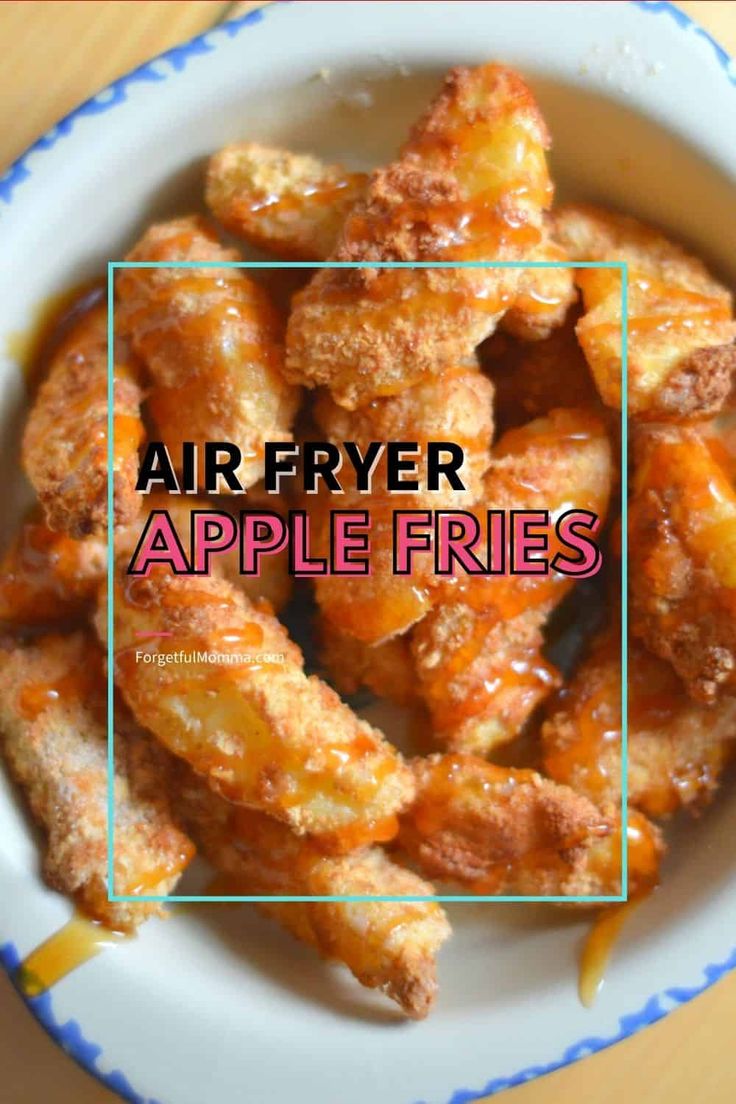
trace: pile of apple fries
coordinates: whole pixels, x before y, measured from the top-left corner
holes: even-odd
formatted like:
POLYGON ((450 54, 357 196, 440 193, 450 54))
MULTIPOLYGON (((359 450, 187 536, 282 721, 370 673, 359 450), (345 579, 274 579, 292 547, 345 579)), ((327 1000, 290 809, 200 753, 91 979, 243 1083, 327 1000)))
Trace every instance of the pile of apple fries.
MULTIPOLYGON (((409 577, 391 572, 392 509, 548 509, 551 522, 572 505, 605 519, 599 538, 616 577, 622 353, 620 271, 564 267, 566 261, 627 261, 629 268, 629 392, 633 480, 630 500, 629 895, 654 888, 665 846, 659 821, 710 801, 732 754, 736 724, 736 456, 727 406, 736 354, 730 295, 696 259, 647 226, 614 212, 578 205, 553 209, 545 120, 522 77, 499 63, 452 71, 392 163, 365 176, 302 154, 245 143, 223 149, 208 164, 205 198, 214 221, 194 215, 151 226, 127 255, 132 261, 208 261, 213 267, 121 269, 116 286, 114 402, 114 655, 116 762, 115 892, 130 896, 171 894, 196 848, 240 895, 432 897, 434 879, 454 892, 575 897, 621 893, 621 637, 615 584, 602 599, 601 624, 567 678, 549 659, 549 646, 576 584, 563 575, 438 577, 420 563, 409 577), (277 616, 292 592, 285 558, 270 558, 261 578, 243 577, 231 553, 218 557, 212 575, 181 578, 161 568, 133 578, 126 571, 144 510, 158 505, 135 491, 140 446, 151 436, 178 452, 183 441, 229 440, 240 446, 249 505, 310 510, 320 545, 329 540, 329 493, 291 503, 260 488, 265 442, 289 440, 295 431, 335 443, 439 439, 463 444, 465 490, 429 491, 425 470, 411 493, 382 494, 379 465, 371 498, 373 569, 369 576, 317 579, 315 625, 326 679, 306 673, 300 649, 277 616), (321 269, 308 273, 285 313, 245 270, 217 266, 242 256, 223 233, 281 259, 356 261, 550 261, 555 268, 321 269), (409 760, 341 698, 362 686, 415 712, 416 754, 409 760), (223 654, 254 648, 264 659, 247 665, 155 662, 175 647, 223 654)), ((94 918, 114 928, 133 929, 161 907, 108 901, 106 855, 106 744, 107 316, 99 304, 83 312, 57 343, 26 423, 21 459, 39 502, 4 556, 1 581, 0 741, 7 765, 46 835, 45 876, 94 918)), ((262 910, 319 953, 343 962, 363 985, 383 990, 411 1018, 425 1017, 436 997, 436 956, 451 929, 439 902, 263 903, 262 910)), ((167 496, 163 503, 183 529, 202 499, 167 496)), ((364 507, 366 498, 348 485, 339 507, 364 507)))

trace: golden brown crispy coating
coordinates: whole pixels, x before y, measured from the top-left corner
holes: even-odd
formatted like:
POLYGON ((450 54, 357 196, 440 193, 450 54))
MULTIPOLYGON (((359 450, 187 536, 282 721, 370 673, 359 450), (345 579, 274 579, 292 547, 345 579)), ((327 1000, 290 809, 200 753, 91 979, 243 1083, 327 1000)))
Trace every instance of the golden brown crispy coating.
POLYGON ((655 653, 670 661, 693 697, 707 704, 736 687, 736 494, 729 471, 710 432, 692 427, 660 426, 642 431, 635 443, 637 464, 629 516, 631 563, 630 586, 633 630, 655 653))
MULTIPOLYGON (((542 239, 542 212, 550 205, 552 192, 544 155, 550 139, 532 94, 516 72, 491 63, 475 69, 460 68, 450 71, 439 94, 412 132, 397 161, 371 175, 366 196, 347 217, 333 258, 340 262, 521 260, 530 256, 542 239)), ((364 269, 322 269, 296 298, 287 331, 287 372, 294 382, 329 386, 337 403, 352 409, 375 397, 395 394, 463 359, 491 332, 514 299, 519 281, 518 269, 388 270, 364 269)))
MULTIPOLYGON (((500 892, 541 896, 616 896, 622 893, 621 865, 621 838, 620 821, 613 817, 614 829, 606 836, 592 836, 586 845, 567 855, 565 862, 540 865, 529 864, 513 872, 512 877, 500 892)), ((658 884, 660 864, 665 852, 665 844, 660 830, 640 812, 631 808, 628 813, 627 840, 627 887, 629 899, 643 897, 658 884)))
MULTIPOLYGON (((74 324, 52 359, 48 378, 41 384, 25 430, 22 451, 23 464, 43 506, 50 527, 76 538, 106 532, 108 483, 107 314, 105 306, 96 306, 74 324)), ((144 436, 140 415, 141 392, 137 380, 137 370, 122 341, 117 347, 114 374, 114 463, 113 476, 115 525, 128 523, 137 515, 140 504, 135 488, 139 446, 144 436)))
MULTIPOLYGON (((436 954, 452 932, 446 916, 439 903, 422 901, 327 903, 309 906, 311 927, 319 950, 349 963, 354 974, 363 985, 379 988, 400 1005, 405 1014, 413 1019, 424 1019, 430 1011, 437 993, 436 954)), ((317 895, 342 895, 430 896, 435 889, 425 880, 393 863, 380 848, 371 848, 322 865, 311 872, 310 889, 317 895)), ((287 905, 276 905, 282 923, 287 905)))
MULTIPOLYGON (((228 893, 240 895, 312 896, 433 896, 434 888, 416 875, 394 864, 379 848, 362 849, 345 856, 327 857, 308 840, 295 836, 286 826, 260 813, 232 806, 210 791, 188 768, 180 768, 176 776, 177 805, 203 854, 229 879, 228 893)), ((264 902, 258 907, 324 956, 343 962, 364 986, 378 989, 397 1002, 407 1016, 417 1019, 426 1017, 436 997, 436 954, 451 930, 441 906, 433 902, 264 902)))
MULTIPOLYGON (((572 205, 555 212, 556 234, 574 260, 621 261, 628 263, 628 406, 630 414, 647 419, 701 417, 718 410, 729 392, 736 363, 735 328, 730 293, 710 276, 703 264, 650 227, 631 218, 586 205, 572 205)), ((576 281, 582 290, 585 312, 577 327, 577 334, 605 404, 621 409, 621 274, 615 269, 576 270, 576 281)))
POLYGON ((512 892, 517 879, 544 871, 572 870, 578 850, 610 832, 612 826, 588 799, 529 770, 516 770, 491 764, 471 755, 439 755, 413 761, 418 797, 404 816, 398 843, 428 876, 462 883, 475 893, 491 894, 512 892))
MULTIPOLYGON (((576 290, 572 268, 562 266, 569 256, 566 251, 554 238, 554 224, 550 215, 543 219, 541 240, 529 256, 530 260, 541 262, 553 262, 561 267, 547 268, 528 268, 521 271, 517 293, 512 305, 501 321, 501 329, 525 342, 536 342, 549 338, 554 331, 563 324, 569 308, 576 299, 576 290)), ((568 403, 578 402, 573 396, 558 389, 557 402, 562 395, 568 403)))
MULTIPOLYGON (((282 379, 282 323, 265 292, 239 269, 214 268, 190 269, 121 269, 117 284, 119 303, 115 319, 147 366, 156 385, 149 399, 149 408, 158 430, 175 458, 180 452, 182 442, 230 441, 239 446, 244 459, 237 473, 243 487, 252 485, 263 475, 263 448, 265 440, 288 441, 299 393, 282 379)), ((151 226, 127 257, 129 261, 195 261, 226 262, 240 259, 236 251, 222 247, 205 220, 193 217, 151 226)))
POLYGON ((289 824, 296 832, 317 836, 323 847, 343 851, 396 834, 396 814, 412 799, 412 775, 397 753, 372 726, 360 720, 324 682, 304 674, 301 653, 269 610, 255 606, 223 578, 196 576, 179 577, 155 568, 146 578, 117 573, 114 610, 115 680, 138 722, 151 730, 168 749, 188 762, 213 788, 231 801, 265 811, 289 824), (169 653, 181 653, 184 658, 176 663, 164 661, 169 653), (219 655, 219 661, 207 662, 208 655, 219 655))
MULTIPOLYGON (((488 895, 571 896, 609 896, 621 894, 621 838, 619 817, 609 810, 604 814, 588 799, 568 787, 553 782, 530 770, 512 770, 468 755, 444 755, 414 761, 418 787, 416 802, 403 817, 399 843, 426 876, 458 882, 471 892, 488 895)), ((640 813, 631 809, 628 826, 628 895, 641 895, 656 885, 664 845, 659 830, 640 813)))
MULTIPOLYGON (((0 664, 0 744, 11 772, 25 794, 33 814, 48 836, 43 873, 51 886, 76 898, 83 910, 112 929, 131 929, 162 909, 155 903, 116 903, 108 901, 107 860, 107 761, 105 687, 100 651, 86 635, 79 633, 67 637, 53 636, 38 639, 32 646, 5 649, 0 664)), ((164 794, 155 756, 126 725, 116 734, 117 760, 115 782, 115 892, 119 895, 164 895, 170 893, 194 852, 192 844, 174 824, 164 794)))
POLYGON ((95 536, 76 540, 61 532, 54 532, 45 525, 38 511, 34 511, 22 524, 16 537, 0 562, 0 621, 16 626, 41 624, 84 614, 94 599, 105 571, 107 546, 95 536))
MULTIPOLYGON (((393 570, 393 518, 395 510, 422 509, 470 509, 483 495, 483 475, 490 461, 490 445, 493 431, 492 386, 474 365, 460 365, 436 379, 431 379, 390 398, 376 399, 358 411, 345 411, 323 392, 314 404, 314 418, 325 439, 339 445, 346 441, 356 442, 364 456, 370 442, 404 441, 417 443, 422 451, 417 468, 418 491, 408 493, 389 492, 386 488, 386 464, 382 458, 374 472, 371 494, 362 494, 349 486, 338 502, 341 509, 370 511, 371 575, 350 577, 326 576, 315 581, 316 597, 324 618, 335 631, 349 635, 366 644, 381 643, 405 631, 425 614, 431 606, 434 568, 432 555, 416 556, 411 575, 399 576, 393 570), (444 480, 437 491, 428 490, 426 448, 430 441, 448 441, 463 447, 465 460, 460 475, 466 490, 453 490, 444 480)), ((329 539, 329 510, 335 507, 335 498, 326 492, 310 505, 316 524, 315 547, 325 550, 329 539)))
POLYGON ((338 164, 327 164, 312 156, 253 143, 237 143, 224 148, 211 157, 208 166, 205 199, 212 213, 228 230, 256 246, 286 259, 323 260, 333 251, 345 218, 358 199, 363 196, 367 183, 367 174, 350 172, 338 164))
MULTIPOLYGON (((635 642, 630 643, 628 653, 628 802, 652 818, 667 817, 685 806, 696 813, 714 795, 722 770, 736 747, 736 699, 725 699, 711 707, 691 701, 671 667, 635 642)), ((621 664, 620 629, 607 629, 596 640, 542 730, 544 772, 557 781, 568 784, 603 808, 621 802, 621 664)))
POLYGON ((481 362, 494 384, 494 413, 497 424, 501 431, 524 424, 531 419, 547 415, 564 400, 570 407, 600 407, 597 391, 586 361, 575 335, 577 312, 571 312, 567 320, 546 339, 530 344, 513 342, 498 332, 479 351, 481 362))
MULTIPOLYGON (((209 160, 205 198, 211 211, 227 229, 260 248, 287 259, 324 260, 334 252, 345 220, 358 200, 363 200, 368 187, 368 174, 348 172, 342 165, 326 164, 311 156, 267 147, 254 143, 238 143, 224 148, 209 160)), ((528 268, 520 272, 516 299, 502 320, 501 327, 526 342, 545 339, 563 320, 576 295, 571 268, 560 267, 551 269, 528 268)), ((553 222, 547 218, 543 223, 541 241, 530 253, 529 260, 562 263, 568 255, 553 238, 553 222)))
POLYGON ((409 706, 417 701, 416 678, 408 636, 397 636, 380 644, 368 645, 350 635, 334 629, 329 621, 320 615, 315 625, 320 647, 320 659, 329 677, 341 694, 347 696, 354 694, 363 685, 377 695, 402 706, 409 706))
MULTIPOLYGON (((436 581, 434 611, 414 631, 412 645, 420 692, 431 713, 436 739, 453 750, 486 754, 496 745, 514 739, 534 709, 557 684, 557 673, 541 656, 542 630, 552 609, 569 590, 573 580, 553 571, 546 575, 468 576, 436 581)), ((548 533, 549 557, 560 547, 553 530, 554 520, 571 507, 588 510, 605 519, 613 474, 610 447, 603 422, 589 411, 559 409, 518 429, 508 431, 495 446, 491 466, 485 477, 484 510, 548 509, 551 523, 548 533)))
POLYGON ((441 603, 416 627, 411 637, 411 649, 420 697, 429 710, 435 740, 450 750, 483 755, 518 735, 535 709, 560 683, 558 671, 542 657, 543 629, 553 603, 536 606, 505 621, 494 612, 486 614, 460 602, 441 603))

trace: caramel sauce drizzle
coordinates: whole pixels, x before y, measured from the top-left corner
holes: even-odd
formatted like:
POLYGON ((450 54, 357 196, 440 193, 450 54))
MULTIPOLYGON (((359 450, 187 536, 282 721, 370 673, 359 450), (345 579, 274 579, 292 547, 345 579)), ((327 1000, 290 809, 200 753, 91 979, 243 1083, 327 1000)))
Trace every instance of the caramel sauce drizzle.
POLYGON ((65 291, 47 297, 36 307, 34 320, 27 330, 10 334, 7 340, 8 354, 20 365, 25 377, 27 390, 31 396, 46 373, 53 357, 77 322, 102 301, 105 293, 104 281, 97 277, 73 286, 65 291))
POLYGON ((578 990, 581 1003, 587 1008, 592 1007, 605 982, 605 975, 616 943, 626 922, 641 900, 632 900, 623 904, 602 911, 596 919, 585 940, 581 953, 579 973, 578 990))
POLYGON ((30 953, 17 969, 15 981, 24 996, 31 998, 39 996, 55 985, 70 973, 101 953, 105 949, 116 946, 133 936, 128 933, 113 931, 75 911, 71 920, 30 953))

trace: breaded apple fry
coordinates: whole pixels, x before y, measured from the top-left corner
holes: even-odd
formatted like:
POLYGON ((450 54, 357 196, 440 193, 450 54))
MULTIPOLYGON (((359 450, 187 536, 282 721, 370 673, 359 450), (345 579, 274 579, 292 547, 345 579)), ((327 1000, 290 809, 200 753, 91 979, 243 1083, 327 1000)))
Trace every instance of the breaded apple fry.
MULTIPOLYGON (((494 63, 473 69, 457 68, 448 73, 439 95, 416 126, 395 163, 372 174, 365 199, 347 216, 333 259, 341 262, 522 260, 532 255, 542 238, 543 214, 553 197, 544 154, 550 138, 531 92, 516 72, 494 63)), ((295 299, 287 331, 287 373, 294 382, 328 386, 338 404, 353 409, 376 397, 395 394, 472 355, 474 348, 492 332, 514 300, 519 284, 519 270, 491 268, 381 270, 376 268, 322 269, 295 299)))
MULTIPOLYGON (((340 498, 340 509, 368 510, 371 523, 371 575, 350 577, 326 576, 314 580, 320 612, 333 629, 366 644, 382 643, 403 632, 427 613, 431 606, 435 580, 432 556, 417 557, 411 575, 399 576, 393 570, 393 515, 398 509, 470 509, 483 495, 483 474, 490 463, 490 445, 493 431, 492 386, 473 363, 448 368, 442 377, 430 379, 395 396, 375 400, 356 411, 347 411, 336 404, 325 391, 317 396, 312 413, 324 438, 340 447, 348 440, 356 443, 364 456, 371 441, 415 441, 422 451, 417 466, 418 491, 388 492, 384 459, 375 468, 370 495, 349 487, 340 498), (443 484, 435 491, 428 490, 427 445, 433 441, 451 442, 463 448, 462 491, 443 484)), ((318 522, 316 545, 326 549, 329 538, 329 511, 335 500, 325 493, 318 502, 315 517, 318 522)))
POLYGON ((255 246, 288 259, 323 260, 333 251, 345 218, 358 199, 363 197, 367 184, 367 174, 348 171, 340 164, 327 164, 310 155, 245 142, 228 145, 210 158, 207 174, 205 199, 212 213, 227 229, 255 246))
MULTIPOLYGON (((315 157, 251 143, 239 143, 223 148, 209 160, 205 200, 213 214, 226 228, 255 246, 287 259, 326 260, 336 248, 343 223, 356 203, 364 198, 368 188, 368 174, 349 172, 340 165, 323 163, 315 157)), ((568 255, 554 239, 551 220, 545 219, 539 245, 530 253, 529 260, 557 263, 561 267, 521 269, 517 297, 501 323, 502 328, 526 341, 542 340, 561 323, 576 294, 571 269, 561 266, 568 255)))
MULTIPOLYGON (((344 856, 327 856, 308 839, 296 837, 286 826, 258 812, 233 806, 216 795, 188 768, 181 764, 174 775, 177 806, 203 854, 229 881, 228 892, 238 895, 309 896, 433 896, 434 888, 416 875, 394 864, 380 848, 361 849, 344 856)), ((423 1019, 431 1009, 437 990, 435 957, 441 945, 450 935, 450 926, 440 905, 434 902, 273 902, 259 903, 258 908, 324 956, 343 962, 363 986, 379 989, 398 1004, 409 1018, 423 1019)))
MULTIPOLYGON (((703 416, 717 412, 729 392, 736 363, 735 329, 730 292, 711 277, 703 264, 650 227, 631 218, 587 205, 568 205, 555 213, 556 234, 574 260, 627 262, 628 266, 628 413, 646 420, 703 416)), ((578 269, 575 278, 582 291, 585 310, 576 331, 605 404, 621 409, 621 275, 616 269, 578 269)))
MULTIPOLYGON (((418 790, 414 804, 403 817, 398 843, 428 877, 458 882, 474 893, 490 895, 577 896, 618 895, 621 890, 621 837, 617 816, 602 813, 588 798, 531 770, 517 770, 495 765, 469 755, 439 755, 413 761, 418 790)), ((657 828, 633 810, 629 819, 629 892, 643 892, 656 883, 663 844, 657 828)))
POLYGON ((45 525, 39 511, 35 511, 21 523, 20 530, 0 562, 0 621, 14 626, 37 625, 83 614, 93 602, 104 574, 106 562, 106 545, 94 535, 76 541, 62 532, 54 532, 45 525))
MULTIPOLYGON (((4 648, 0 664, 0 745, 11 772, 25 794, 33 815, 48 836, 43 871, 50 886, 74 897, 87 914, 113 929, 130 930, 152 915, 163 912, 157 903, 108 902, 106 692, 100 650, 83 632, 67 636, 47 636, 26 647, 4 648)), ((194 847, 173 821, 154 754, 126 725, 116 735, 114 890, 119 896, 169 894, 193 855, 194 847)))
POLYGON ((575 850, 611 832, 611 825, 592 802, 568 788, 545 779, 534 771, 501 767, 470 755, 436 755, 412 762, 417 783, 417 799, 402 818, 398 843, 429 877, 462 882, 474 893, 500 894, 526 866, 535 869, 572 866, 575 850))
POLYGON ((635 441, 636 467, 628 521, 631 559, 630 586, 633 630, 654 652, 672 664, 693 697, 708 704, 736 687, 736 493, 729 471, 708 429, 665 425, 642 429, 635 441))
POLYGON ((380 733, 357 717, 324 682, 305 675, 300 651, 271 612, 251 603, 224 578, 197 576, 180 577, 154 568, 147 577, 131 577, 118 569, 114 605, 115 680, 138 722, 150 729, 169 750, 185 760, 228 800, 269 813, 299 833, 314 836, 324 848, 344 852, 366 843, 392 838, 397 828, 396 815, 414 795, 411 773, 380 733), (184 657, 180 663, 166 662, 165 655, 175 651, 184 657))
MULTIPOLYGON (((711 707, 690 700, 672 668, 636 642, 630 642, 628 660, 628 802, 652 818, 666 817, 685 807, 696 813, 714 795, 721 773, 736 748, 736 699, 725 698, 711 707)), ((621 805, 621 664, 620 631, 616 625, 598 636, 542 730, 544 771, 555 781, 569 785, 603 808, 621 805)))
MULTIPOLYGON (((476 575, 437 581, 435 609, 416 627, 411 641, 420 692, 432 715, 435 736, 445 748, 482 755, 516 736, 535 707, 559 684, 556 670, 542 658, 543 629, 551 611, 573 585, 571 579, 554 570, 545 575, 476 575)), ((559 409, 503 435, 493 450, 491 465, 485 477, 484 510, 543 509, 549 511, 548 555, 551 559, 558 547, 553 528, 556 518, 572 507, 588 510, 605 520, 613 476, 611 450, 603 421, 590 411, 559 409)))
MULTIPOLYGON (((107 309, 97 305, 75 323, 53 357, 48 378, 41 385, 28 419, 22 445, 23 466, 43 505, 50 528, 77 538, 106 533, 108 488, 107 309)), ((115 352, 114 393, 114 525, 125 525, 136 517, 141 502, 135 491, 139 446, 144 436, 140 415, 141 393, 137 378, 138 370, 124 342, 117 342, 115 352)))
MULTIPOLYGON (((298 402, 298 391, 286 383, 282 375, 282 322, 264 290, 237 268, 160 268, 121 269, 116 286, 119 303, 115 319, 149 370, 155 384, 149 399, 149 409, 164 442, 177 456, 185 439, 201 445, 208 441, 230 441, 240 448, 244 459, 236 474, 243 486, 253 485, 263 474, 263 442, 291 440, 291 424, 298 402)), ((240 259, 236 251, 222 247, 206 221, 192 216, 152 226, 128 255, 128 261, 189 262, 226 262, 240 259)))

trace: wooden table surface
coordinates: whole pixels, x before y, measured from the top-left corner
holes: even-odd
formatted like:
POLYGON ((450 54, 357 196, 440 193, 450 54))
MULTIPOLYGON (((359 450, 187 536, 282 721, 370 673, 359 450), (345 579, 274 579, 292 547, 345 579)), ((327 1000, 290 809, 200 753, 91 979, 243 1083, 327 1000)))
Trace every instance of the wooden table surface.
MULTIPOLYGON (((13 2, 0 2, 0 42, 3 46, 3 63, 0 73, 0 170, 74 105, 116 77, 155 54, 203 30, 224 17, 256 5, 222 3, 217 0, 105 0, 21 0, 13 2)), ((623 1099, 646 1100, 647 1104, 689 1104, 693 1099, 712 1104, 736 1100, 736 1055, 731 1044, 736 1016, 736 973, 661 1023, 607 1051, 510 1093, 513 1104, 557 1104, 560 1100, 599 1104, 616 1104, 623 1099)), ((111 1104, 118 1100, 79 1070, 51 1043, 26 1012, 4 976, 0 978, 0 1099, 3 1104, 111 1104)), ((736 0, 694 0, 680 5, 716 36, 732 55, 736 55, 736 0)))

